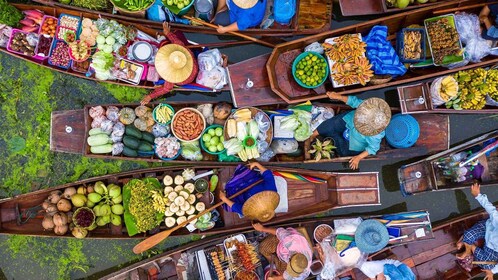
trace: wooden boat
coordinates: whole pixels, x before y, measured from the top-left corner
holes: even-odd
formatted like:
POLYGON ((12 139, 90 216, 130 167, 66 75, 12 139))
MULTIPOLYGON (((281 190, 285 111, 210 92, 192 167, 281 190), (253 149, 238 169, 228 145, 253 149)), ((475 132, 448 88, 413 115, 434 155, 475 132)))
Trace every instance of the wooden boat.
POLYGON ((430 95, 430 82, 424 82, 411 85, 402 86, 397 88, 402 113, 405 114, 437 113, 466 114, 498 114, 498 106, 486 105, 483 109, 477 110, 458 110, 445 108, 445 105, 437 106, 433 105, 430 95))
MULTIPOLYGON (((416 275, 416 279, 423 280, 454 280, 473 279, 483 272, 475 264, 470 272, 463 269, 456 261, 455 253, 457 253, 456 244, 465 231, 481 220, 486 220, 488 216, 484 209, 469 214, 460 216, 438 224, 433 227, 434 239, 423 242, 406 244, 402 246, 387 248, 376 253, 369 257, 373 260, 380 260, 388 258, 395 259, 403 262, 409 266, 416 275)), ((368 278, 358 270, 354 270, 355 275, 355 279, 364 280, 368 278)))
MULTIPOLYGON (((315 89, 306 89, 298 85, 292 74, 292 64, 296 57, 303 52, 304 48, 314 42, 322 43, 325 39, 350 34, 361 33, 364 38, 375 25, 384 25, 388 27, 388 37, 395 46, 396 33, 405 27, 415 24, 424 25, 422 20, 450 12, 464 12, 478 14, 486 3, 476 0, 470 0, 457 3, 452 2, 444 3, 393 15, 346 27, 341 28, 277 45, 268 59, 266 69, 271 89, 276 95, 288 103, 298 103, 306 101, 327 98, 326 91, 333 91, 345 95, 358 93, 402 84, 415 82, 472 68, 489 66, 498 63, 498 58, 494 56, 487 56, 478 63, 471 63, 462 67, 451 69, 441 67, 417 68, 411 68, 405 75, 394 78, 387 82, 377 84, 357 85, 336 88, 332 88, 332 83, 328 81, 323 85, 315 89)), ((243 69, 248 68, 242 73, 230 72, 231 79, 237 76, 238 83, 231 82, 232 95, 241 96, 249 96, 253 93, 245 88, 247 79, 254 81, 266 83, 261 71, 253 67, 248 67, 252 62, 248 62, 238 66, 243 69)), ((254 90, 266 87, 265 83, 262 85, 253 85, 254 90)))
MULTIPOLYGON (((136 275, 146 275, 147 272, 155 269, 163 275, 176 279, 201 279, 196 277, 192 278, 192 272, 201 272, 210 273, 205 269, 209 266, 210 260, 205 262, 200 258, 195 257, 189 268, 189 278, 185 278, 185 268, 180 260, 183 255, 200 253, 201 257, 205 252, 206 256, 218 246, 223 250, 225 239, 232 238, 233 234, 219 237, 212 237, 187 244, 175 249, 167 251, 161 254, 123 268, 113 273, 102 277, 103 280, 132 279, 136 275)), ((288 223, 275 225, 275 227, 291 227, 296 229, 304 235, 312 247, 318 243, 314 238, 314 231, 317 226, 324 224, 334 226, 334 220, 346 218, 356 218, 349 215, 349 217, 332 217, 301 220, 288 223)), ((416 237, 412 235, 408 238, 390 242, 386 247, 395 249, 399 246, 403 247, 409 244, 417 244, 422 245, 434 238, 430 222, 429 213, 426 211, 427 216, 413 221, 424 222, 429 222, 429 225, 424 228, 425 236, 416 237)), ((240 232, 249 242, 257 242, 262 238, 258 232, 251 230, 250 231, 240 232)), ((362 219, 373 219, 382 217, 380 215, 363 215, 362 219)), ((319 255, 315 249, 314 260, 321 260, 319 255)), ((266 260, 261 260, 262 263, 260 271, 267 264, 266 260)), ((403 232, 408 232, 414 229, 410 227, 410 229, 402 229, 403 232)), ((406 212, 407 215, 415 212, 406 212)))
MULTIPOLYGON (((299 35, 316 34, 330 29, 332 21, 332 10, 333 0, 297 0, 296 13, 288 26, 282 25, 275 23, 268 29, 254 28, 250 28, 241 32, 248 35, 269 37, 267 36, 279 37, 299 35)), ((88 13, 97 13, 105 17, 128 21, 142 25, 158 28, 162 28, 162 22, 159 22, 146 19, 144 14, 132 16, 121 14, 114 14, 111 10, 105 11, 96 11, 63 4, 53 0, 34 0, 38 3, 88 13)), ((171 23, 171 27, 175 30, 191 33, 214 34, 219 35, 214 29, 197 25, 188 25, 177 23, 171 23)), ((194 8, 186 15, 194 16, 194 8)), ((271 8, 270 1, 267 6, 267 10, 271 8)))
MULTIPOLYGON (((112 156, 109 154, 92 154, 86 140, 91 126, 92 120, 89 115, 89 109, 93 106, 86 106, 81 110, 56 111, 52 112, 51 121, 51 127, 50 146, 52 151, 82 154, 89 157, 107 159, 139 160, 153 162, 165 162, 155 156, 137 158, 121 156, 112 156)), ((414 147, 403 149, 392 149, 384 140, 381 145, 381 149, 376 156, 369 157, 366 159, 377 160, 406 157, 407 158, 420 156, 435 153, 449 148, 450 135, 449 132, 449 120, 448 116, 414 115, 420 125, 421 134, 417 142, 414 147)), ((311 163, 315 162, 308 152, 310 143, 306 142, 300 142, 300 154, 292 157, 284 154, 279 154, 273 157, 267 164, 289 164, 302 163, 306 162, 311 163)), ((337 113, 348 110, 349 106, 325 103, 315 105, 330 107, 337 113)), ((217 163, 218 159, 217 155, 211 155, 203 152, 203 163, 217 163)), ((195 107, 201 103, 194 103, 188 104, 171 102, 170 104, 177 111, 182 108, 187 107, 195 107)), ((336 157, 329 160, 322 160, 319 162, 348 162, 351 157, 336 157)), ((260 109, 267 110, 287 109, 287 105, 283 105, 264 106, 260 109)), ((184 160, 180 157, 169 162, 190 164, 192 161, 184 160)), ((134 108, 139 104, 131 104, 125 105, 113 104, 119 108, 126 106, 134 108)), ((393 108, 393 112, 399 112, 399 109, 393 108)), ((110 105, 101 105, 105 107, 110 105)))
POLYGON ((355 1, 347 0, 339 0, 340 9, 343 16, 348 16, 371 15, 382 14, 398 12, 416 9, 434 5, 438 4, 442 2, 454 2, 458 3, 462 1, 459 0, 455 1, 450 0, 442 1, 441 0, 437 1, 422 3, 414 3, 410 5, 403 9, 392 7, 388 7, 386 4, 386 0, 353 0, 355 1))
MULTIPOLYGON (((280 168, 270 168, 270 169, 270 170, 311 176, 325 180, 327 183, 314 183, 292 179, 287 179, 288 212, 276 215, 268 224, 282 223, 293 219, 297 219, 322 213, 338 208, 376 205, 380 205, 378 172, 342 173, 314 171, 300 169, 280 168)), ((100 181, 107 185, 113 183, 121 187, 132 179, 139 179, 149 177, 158 178, 161 182, 165 175, 175 176, 181 174, 187 166, 180 167, 164 167, 138 170, 87 179, 51 188, 0 200, 0 234, 10 234, 40 236, 58 236, 50 231, 44 231, 41 224, 43 215, 37 211, 41 210, 40 206, 52 190, 62 190, 68 187, 88 186, 100 181)), ((243 231, 251 228, 251 221, 247 219, 241 219, 236 213, 224 211, 221 206, 218 210, 222 218, 215 227, 205 232, 195 231, 191 234, 186 228, 176 231, 173 235, 202 234, 224 234, 243 231)), ((99 227, 89 233, 89 238, 111 238, 115 239, 128 238, 144 238, 146 234, 129 237, 124 226, 109 226, 99 227)), ((219 183, 227 182, 233 174, 235 167, 218 164, 199 167, 191 167, 198 175, 214 169, 218 171, 219 183)), ((206 208, 219 202, 220 187, 215 190, 215 199, 212 205, 209 198, 209 191, 200 199, 206 204, 206 208)), ((70 232, 63 237, 71 237, 70 232)))
MULTIPOLYGON (((405 196, 435 191, 442 191, 469 188, 472 183, 471 179, 458 183, 453 182, 450 175, 446 175, 444 167, 448 161, 452 162, 451 157, 461 152, 473 151, 475 154, 484 147, 494 140, 498 139, 498 130, 494 130, 481 136, 454 147, 448 150, 433 155, 427 158, 401 167, 398 171, 401 192, 405 196)), ((495 185, 498 181, 498 150, 494 150, 487 154, 482 155, 478 157, 478 161, 485 168, 481 180, 482 186, 495 185)))
MULTIPOLYGON (((84 73, 75 71, 70 67, 66 69, 51 65, 48 63, 48 59, 44 59, 39 57, 32 58, 8 51, 6 48, 0 48, 0 52, 4 53, 17 58, 37 64, 55 71, 77 77, 95 81, 140 88, 153 89, 158 86, 150 81, 142 80, 137 84, 133 84, 118 80, 108 80, 102 81, 96 79, 94 74, 88 76, 84 73)), ((41 11, 46 15, 58 17, 62 14, 66 14, 76 16, 83 18, 98 19, 99 15, 89 12, 84 12, 66 9, 59 7, 52 7, 35 5, 21 4, 12 4, 21 11, 37 9, 41 11)), ((131 23, 117 18, 118 22, 126 26, 133 26, 139 30, 155 38, 157 35, 162 34, 162 32, 136 23, 131 23)), ((172 91, 199 91, 195 89, 184 87, 175 87, 172 91)), ((202 50, 202 48, 191 46, 192 49, 202 50)), ((211 45, 214 47, 223 47, 223 43, 222 45, 211 45)), ((212 93, 215 90, 211 90, 212 93)))

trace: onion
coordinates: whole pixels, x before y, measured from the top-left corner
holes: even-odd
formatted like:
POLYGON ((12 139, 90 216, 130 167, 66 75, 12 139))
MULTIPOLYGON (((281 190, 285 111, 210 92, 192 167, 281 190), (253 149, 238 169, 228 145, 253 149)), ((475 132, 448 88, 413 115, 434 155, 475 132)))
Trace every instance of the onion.
POLYGON ((76 189, 73 187, 69 187, 65 189, 63 194, 64 198, 69 199, 70 199, 72 195, 76 193, 76 189))
POLYGON ((50 203, 57 204, 62 197, 62 192, 58 190, 50 192, 50 196, 49 194, 48 200, 50 203))
POLYGON ((71 210, 72 206, 69 200, 65 199, 60 199, 58 203, 57 204, 57 208, 58 210, 63 212, 67 212, 71 210))
POLYGON ((45 210, 47 210, 47 209, 51 203, 47 200, 45 200, 42 204, 42 208, 45 210))
POLYGON ((89 186, 85 189, 87 189, 87 193, 91 193, 95 192, 94 189, 94 187, 93 186, 89 186))
POLYGON ((85 229, 83 229, 79 227, 74 227, 74 229, 72 231, 73 236, 77 238, 85 238, 88 233, 89 232, 85 229))
POLYGON ((65 213, 58 212, 60 213, 56 213, 53 217, 53 221, 57 228, 59 226, 67 225, 68 221, 67 216, 65 213))
POLYGON ((57 206, 55 204, 49 203, 49 205, 46 210, 47 213, 52 216, 58 212, 57 206))
POLYGON ((46 230, 52 230, 55 226, 52 216, 45 214, 42 223, 42 227, 46 230))
POLYGON ((68 229, 68 225, 67 224, 63 224, 65 225, 57 226, 54 228, 54 233, 58 235, 65 235, 67 233, 68 229))

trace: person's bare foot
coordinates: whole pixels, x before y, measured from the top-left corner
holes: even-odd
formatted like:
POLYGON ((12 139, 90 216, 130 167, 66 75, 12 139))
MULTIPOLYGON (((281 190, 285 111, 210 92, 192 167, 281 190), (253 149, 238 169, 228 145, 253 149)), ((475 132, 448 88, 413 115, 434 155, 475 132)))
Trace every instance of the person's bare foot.
POLYGON ((464 245, 463 240, 463 236, 457 241, 456 246, 457 250, 460 250, 463 246, 464 245))
POLYGON ((464 247, 464 251, 460 253, 456 254, 456 258, 461 259, 463 259, 471 255, 472 253, 471 245, 464 243, 463 242, 464 247))

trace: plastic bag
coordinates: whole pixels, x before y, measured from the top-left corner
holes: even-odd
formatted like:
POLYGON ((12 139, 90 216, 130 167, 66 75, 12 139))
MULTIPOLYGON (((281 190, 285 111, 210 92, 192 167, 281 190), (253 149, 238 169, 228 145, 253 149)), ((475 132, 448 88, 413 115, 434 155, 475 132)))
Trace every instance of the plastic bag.
POLYGON ((198 55, 198 58, 199 72, 206 71, 211 71, 217 66, 222 66, 222 56, 219 50, 217 49, 211 49, 213 50, 205 51, 198 55))
POLYGON ((197 110, 199 110, 204 117, 208 125, 209 125, 213 124, 214 120, 213 105, 214 104, 202 104, 197 106, 197 110))
POLYGON ((254 120, 257 122, 260 132, 266 135, 266 132, 269 130, 270 126, 270 122, 264 113, 260 112, 259 112, 255 114, 254 120))
POLYGON ((277 139, 272 142, 271 147, 272 151, 276 154, 284 154, 293 153, 297 151, 299 147, 298 141, 294 139, 277 139))
POLYGON ((162 8, 164 5, 162 1, 163 0, 156 0, 152 6, 148 9, 147 10, 146 14, 148 19, 154 21, 162 22, 166 20, 166 16, 164 11, 162 8))
POLYGON ((265 152, 260 153, 260 158, 259 156, 258 161, 265 162, 267 162, 271 160, 271 158, 275 156, 275 154, 274 152, 271 148, 264 151, 265 152))
POLYGON ((439 106, 446 103, 440 96, 439 94, 439 90, 438 90, 441 86, 442 81, 444 77, 439 77, 433 81, 430 87, 430 93, 433 106, 439 106))
POLYGON ((315 52, 321 54, 325 53, 324 52, 324 49, 320 43, 316 42, 313 43, 305 47, 304 51, 310 51, 315 52))
POLYGON ((170 126, 168 125, 162 125, 156 124, 153 126, 152 133, 156 138, 159 137, 163 137, 167 136, 170 132, 170 126))
POLYGON ((5 48, 7 45, 10 38, 12 32, 12 28, 9 26, 2 24, 0 26, 0 47, 1 47, 5 48))
POLYGON ((322 250, 324 259, 324 265, 322 270, 320 276, 325 279, 334 279, 335 276, 343 273, 355 267, 358 267, 367 260, 368 254, 362 253, 356 248, 348 249, 350 250, 345 251, 346 256, 344 258, 340 257, 335 247, 331 246, 334 244, 337 237, 334 233, 325 238, 318 244, 322 250))
POLYGON ((480 23, 479 19, 477 15, 464 13, 460 13, 455 15, 455 19, 456 27, 460 37, 461 41, 465 46, 465 57, 464 61, 450 64, 445 67, 450 69, 460 67, 465 65, 469 62, 478 62, 484 57, 490 54, 491 49, 489 45, 486 40, 482 38, 480 28, 480 23))
POLYGON ((182 151, 181 154, 185 159, 195 161, 200 161, 204 158, 203 157, 200 146, 198 141, 194 141, 190 142, 181 142, 182 151))
POLYGON ((215 66, 212 70, 200 70, 197 76, 196 81, 197 83, 210 88, 218 90, 224 87, 227 83, 227 76, 226 71, 223 67, 219 66, 215 66))
POLYGON ((329 107, 323 107, 313 106, 311 111, 312 115, 312 119, 310 128, 312 132, 313 131, 322 123, 326 120, 332 118, 335 114, 333 109, 329 107))

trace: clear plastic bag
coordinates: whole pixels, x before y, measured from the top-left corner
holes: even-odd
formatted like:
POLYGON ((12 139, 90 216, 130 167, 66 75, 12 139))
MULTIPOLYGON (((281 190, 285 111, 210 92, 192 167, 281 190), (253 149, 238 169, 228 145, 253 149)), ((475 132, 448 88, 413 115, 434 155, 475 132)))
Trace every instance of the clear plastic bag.
POLYGON ((209 70, 200 70, 197 76, 196 81, 197 83, 213 89, 219 90, 219 89, 223 88, 223 86, 227 84, 227 75, 226 71, 223 67, 219 66, 215 66, 213 69, 209 70))
POLYGON ((275 154, 284 154, 293 153, 297 151, 299 147, 298 141, 294 139, 277 139, 277 140, 272 141, 271 148, 275 154))
POLYGON ((260 158, 259 156, 258 161, 263 162, 267 162, 271 160, 275 155, 274 151, 271 148, 264 151, 265 152, 260 153, 260 158))
POLYGON ((434 106, 439 106, 446 103, 445 102, 439 95, 439 90, 438 90, 441 86, 442 81, 444 77, 440 77, 440 78, 435 79, 432 83, 430 87, 430 93, 432 102, 434 106))
POLYGON ((324 53, 324 49, 320 43, 316 42, 313 43, 305 47, 304 51, 312 51, 317 53, 322 54, 324 53))
POLYGON ((362 253, 356 248, 348 249, 345 253, 345 258, 339 256, 339 252, 331 245, 336 243, 335 242, 337 236, 334 234, 332 234, 322 240, 319 244, 323 252, 323 257, 325 258, 323 261, 323 268, 320 275, 323 279, 333 279, 337 276, 355 267, 361 266, 361 264, 367 260, 369 254, 362 253))
POLYGON ((198 58, 199 72, 205 71, 209 71, 213 70, 216 66, 222 66, 222 56, 219 50, 217 49, 211 49, 213 50, 205 51, 198 55, 198 58))
POLYGON ((270 122, 264 113, 260 112, 259 112, 255 114, 254 120, 257 122, 260 132, 266 135, 266 132, 269 130, 270 126, 270 122))
POLYGON ((491 49, 487 41, 482 38, 480 28, 480 22, 478 16, 474 14, 460 13, 455 15, 455 21, 457 30, 459 34, 461 40, 465 47, 465 57, 464 61, 450 64, 445 67, 451 69, 464 66, 471 62, 478 62, 484 57, 490 54, 491 49))
POLYGON ((313 106, 312 109, 312 115, 311 128, 310 126, 311 131, 313 131, 322 123, 326 120, 332 118, 335 114, 333 109, 328 107, 323 107, 313 106))
POLYGON ((191 142, 181 142, 182 151, 181 154, 185 159, 195 161, 200 161, 204 158, 203 157, 200 146, 198 141, 195 141, 191 142))
POLYGON ((152 133, 156 138, 159 137, 163 137, 167 136, 170 132, 170 126, 168 125, 163 125, 155 124, 153 127, 152 133))

